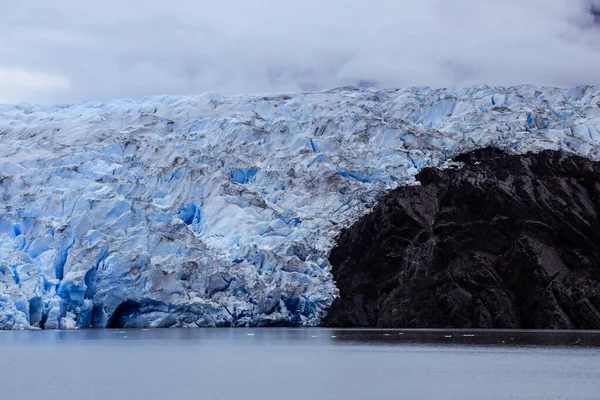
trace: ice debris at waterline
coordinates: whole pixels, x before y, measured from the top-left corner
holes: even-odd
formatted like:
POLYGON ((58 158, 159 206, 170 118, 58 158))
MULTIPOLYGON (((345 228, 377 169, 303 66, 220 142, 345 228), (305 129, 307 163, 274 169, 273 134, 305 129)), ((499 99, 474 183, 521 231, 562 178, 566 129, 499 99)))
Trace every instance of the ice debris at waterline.
POLYGON ((374 91, 348 88, 305 94, 224 96, 212 93, 193 97, 148 97, 139 101, 81 102, 56 106, 0 105, 0 325, 1 329, 98 327, 318 325, 337 294, 327 257, 339 231, 366 213, 384 190, 415 182, 414 175, 426 166, 441 166, 458 153, 491 145, 515 153, 552 149, 599 159, 600 127, 600 87, 581 87, 568 90, 530 87, 496 88, 480 86, 464 89, 438 90, 419 88, 374 91))

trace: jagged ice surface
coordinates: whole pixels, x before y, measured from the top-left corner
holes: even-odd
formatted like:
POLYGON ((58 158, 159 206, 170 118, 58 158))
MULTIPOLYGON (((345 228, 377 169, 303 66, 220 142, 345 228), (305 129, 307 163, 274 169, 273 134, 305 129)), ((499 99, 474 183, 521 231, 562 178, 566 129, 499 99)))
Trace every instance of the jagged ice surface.
POLYGON ((464 89, 435 90, 424 88, 373 91, 348 88, 314 93, 265 96, 224 96, 212 93, 193 97, 148 97, 139 101, 83 102, 57 106, 0 105, 0 329, 100 327, 289 325, 318 325, 337 293, 327 258, 338 232, 368 211, 382 191, 414 182, 414 175, 425 166, 444 166, 456 153, 491 145, 516 153, 552 149, 599 159, 600 129, 600 87, 581 87, 568 90, 530 87, 496 88, 482 86, 464 89))

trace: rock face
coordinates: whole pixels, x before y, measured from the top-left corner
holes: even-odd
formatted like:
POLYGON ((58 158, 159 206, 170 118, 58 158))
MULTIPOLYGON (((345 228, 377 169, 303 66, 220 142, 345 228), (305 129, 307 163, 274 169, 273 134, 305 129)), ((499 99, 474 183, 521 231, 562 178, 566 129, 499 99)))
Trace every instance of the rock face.
POLYGON ((501 151, 488 148, 467 153, 454 159, 463 166, 445 169, 426 168, 416 176, 423 186, 402 187, 386 195, 375 209, 341 234, 329 258, 341 294, 334 302, 324 324, 328 326, 438 328, 565 328, 600 329, 600 163, 552 151, 522 155, 509 155, 501 151))

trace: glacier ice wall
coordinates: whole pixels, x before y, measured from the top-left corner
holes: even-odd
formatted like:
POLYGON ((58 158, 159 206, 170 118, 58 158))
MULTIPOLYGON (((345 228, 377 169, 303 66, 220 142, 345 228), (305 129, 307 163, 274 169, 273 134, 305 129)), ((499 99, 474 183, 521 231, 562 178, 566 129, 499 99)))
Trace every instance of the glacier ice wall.
POLYGON ((599 160, 600 128, 600 87, 580 87, 567 90, 526 86, 507 88, 478 87, 438 90, 423 88, 375 91, 350 88, 303 94, 225 96, 212 93, 193 97, 148 97, 139 101, 81 102, 58 106, 0 105, 0 329, 101 327, 317 325, 337 293, 327 258, 337 233, 369 210, 382 192, 403 184, 413 184, 415 174, 426 166, 442 166, 455 154, 490 144, 515 153, 551 148, 599 160))

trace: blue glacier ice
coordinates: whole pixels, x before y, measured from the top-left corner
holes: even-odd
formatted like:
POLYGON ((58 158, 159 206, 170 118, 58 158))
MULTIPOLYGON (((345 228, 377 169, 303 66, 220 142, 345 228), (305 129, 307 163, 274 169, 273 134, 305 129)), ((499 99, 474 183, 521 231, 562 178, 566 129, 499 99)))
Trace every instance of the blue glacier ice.
POLYGON ((448 166, 454 154, 492 144, 513 153, 553 149, 600 160, 600 87, 555 88, 479 86, 449 89, 412 88, 388 90, 346 88, 310 93, 226 96, 212 93, 191 97, 157 96, 134 100, 76 102, 59 106, 0 105, 0 329, 118 327, 317 325, 337 294, 327 259, 338 232, 369 211, 382 193, 400 185, 415 184, 414 175, 425 166, 448 166))

